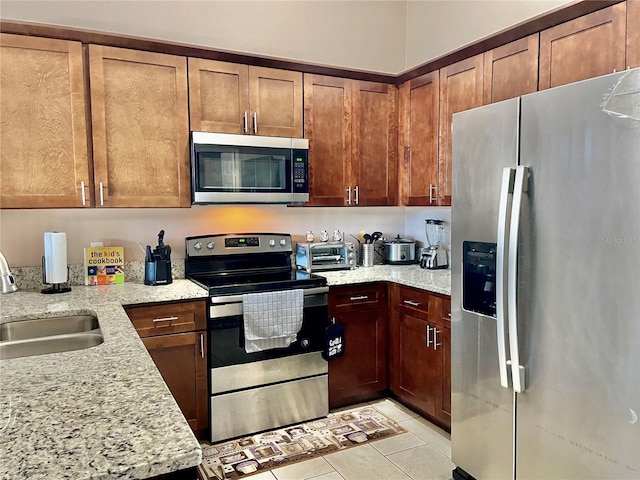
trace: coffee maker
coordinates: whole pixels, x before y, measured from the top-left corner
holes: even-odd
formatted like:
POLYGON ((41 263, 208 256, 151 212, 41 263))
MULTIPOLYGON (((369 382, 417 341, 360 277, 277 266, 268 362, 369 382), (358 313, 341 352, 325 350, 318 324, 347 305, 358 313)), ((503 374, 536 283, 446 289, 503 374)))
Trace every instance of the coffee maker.
POLYGON ((420 264, 422 268, 431 269, 444 269, 449 267, 448 257, 448 253, 442 246, 446 239, 446 228, 443 220, 431 219, 425 219, 425 230, 429 246, 423 249, 420 264))

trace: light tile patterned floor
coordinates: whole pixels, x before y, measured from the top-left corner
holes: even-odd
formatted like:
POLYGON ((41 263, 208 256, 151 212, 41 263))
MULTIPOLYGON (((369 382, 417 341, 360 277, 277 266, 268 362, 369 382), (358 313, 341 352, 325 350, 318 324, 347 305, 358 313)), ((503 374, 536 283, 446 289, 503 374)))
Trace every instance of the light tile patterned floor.
MULTIPOLYGON (((368 403, 403 426, 409 432, 324 456, 251 476, 251 480, 432 480, 449 480, 454 466, 450 459, 450 435, 392 399, 388 398, 368 403)), ((344 410, 358 407, 354 404, 344 410)))

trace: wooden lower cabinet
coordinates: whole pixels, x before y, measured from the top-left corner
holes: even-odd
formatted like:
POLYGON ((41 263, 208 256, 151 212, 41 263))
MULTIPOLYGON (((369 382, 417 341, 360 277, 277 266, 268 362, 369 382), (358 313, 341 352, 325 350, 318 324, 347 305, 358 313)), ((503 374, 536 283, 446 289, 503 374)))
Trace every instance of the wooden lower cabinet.
POLYGON ((388 389, 387 334, 387 317, 386 284, 379 283, 331 288, 329 295, 329 317, 344 325, 344 355, 329 362, 329 404, 332 409, 383 397, 388 389))
POLYGON ((194 301, 190 302, 162 304, 148 306, 136 306, 124 307, 164 380, 189 424, 198 438, 204 438, 209 421, 208 417, 206 307, 205 301, 194 301))
POLYGON ((435 294, 394 284, 391 288, 390 337, 390 388, 398 399, 443 428, 450 431, 451 421, 450 407, 451 403, 450 330, 448 315, 450 311, 450 300, 435 294))

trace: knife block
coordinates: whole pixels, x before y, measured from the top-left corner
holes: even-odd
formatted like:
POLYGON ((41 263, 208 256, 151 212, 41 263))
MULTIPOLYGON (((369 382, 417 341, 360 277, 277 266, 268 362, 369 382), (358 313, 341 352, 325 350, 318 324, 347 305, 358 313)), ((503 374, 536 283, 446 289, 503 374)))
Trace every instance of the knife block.
POLYGON ((153 286, 171 284, 172 282, 171 261, 163 260, 153 260, 155 261, 145 262, 145 271, 144 284, 153 286))

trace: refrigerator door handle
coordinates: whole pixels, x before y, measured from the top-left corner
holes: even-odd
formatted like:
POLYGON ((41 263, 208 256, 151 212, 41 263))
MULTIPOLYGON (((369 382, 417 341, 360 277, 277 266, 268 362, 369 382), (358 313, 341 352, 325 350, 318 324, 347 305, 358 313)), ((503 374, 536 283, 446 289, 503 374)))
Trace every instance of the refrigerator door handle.
POLYGON ((519 229, 523 194, 528 191, 528 183, 529 171, 528 167, 522 166, 518 166, 516 169, 512 208, 509 244, 508 272, 507 276, 509 341, 510 349, 512 378, 514 391, 518 393, 524 392, 526 387, 525 376, 525 369, 520 362, 518 330, 517 307, 517 271, 518 251, 519 229))
POLYGON ((501 386, 505 388, 510 388, 507 360, 506 345, 507 297, 505 294, 505 258, 507 253, 508 237, 507 232, 509 197, 513 192, 514 183, 515 169, 507 167, 503 169, 498 217, 496 268, 496 306, 497 336, 498 356, 500 379, 501 386))

